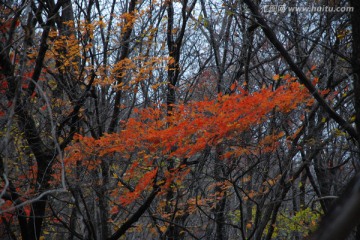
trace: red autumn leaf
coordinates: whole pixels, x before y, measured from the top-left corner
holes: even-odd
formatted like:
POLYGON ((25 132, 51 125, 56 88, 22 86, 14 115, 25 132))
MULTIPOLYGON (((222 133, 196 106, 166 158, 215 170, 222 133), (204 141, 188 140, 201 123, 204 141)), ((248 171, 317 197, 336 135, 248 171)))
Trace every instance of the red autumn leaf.
POLYGON ((25 207, 24 205, 24 211, 26 216, 29 217, 30 217, 31 209, 30 205, 26 205, 25 207))
POLYGON ((142 178, 139 181, 134 190, 135 191, 129 192, 123 196, 121 196, 119 200, 121 205, 125 206, 131 203, 137 199, 140 195, 142 191, 144 191, 149 184, 153 181, 157 173, 157 168, 155 168, 155 169, 144 174, 142 178))

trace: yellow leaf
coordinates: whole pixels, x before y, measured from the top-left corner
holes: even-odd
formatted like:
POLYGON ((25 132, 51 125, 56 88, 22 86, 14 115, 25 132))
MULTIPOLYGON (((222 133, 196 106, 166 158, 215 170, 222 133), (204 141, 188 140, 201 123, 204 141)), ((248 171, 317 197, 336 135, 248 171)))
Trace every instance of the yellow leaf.
POLYGON ((168 227, 164 225, 160 227, 160 230, 162 233, 166 232, 167 228, 168 227))
POLYGON ((161 185, 166 182, 163 180, 160 181, 159 181, 155 184, 160 185, 161 185))
POLYGON ((268 179, 268 184, 271 186, 275 185, 276 182, 275 181, 270 179, 269 181, 268 179))
POLYGON ((341 33, 337 35, 337 38, 340 40, 342 40, 346 35, 342 33, 341 33))
POLYGON ((276 81, 280 79, 280 75, 278 74, 277 74, 273 76, 273 80, 276 81))
POLYGON ((251 229, 252 225, 251 223, 247 223, 246 226, 247 229, 251 229))
POLYGON ((51 90, 55 90, 57 88, 57 84, 55 80, 51 79, 48 83, 49 87, 50 85, 51 90))

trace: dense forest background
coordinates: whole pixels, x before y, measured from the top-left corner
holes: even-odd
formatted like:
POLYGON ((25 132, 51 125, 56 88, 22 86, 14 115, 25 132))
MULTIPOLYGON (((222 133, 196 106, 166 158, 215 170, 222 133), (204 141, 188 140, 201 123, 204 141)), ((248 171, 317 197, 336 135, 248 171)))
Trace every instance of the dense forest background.
POLYGON ((316 239, 359 239, 360 235, 360 178, 357 174, 360 169, 359 151, 360 135, 360 1, 353 0, 114 0, 0 0, 0 239, 36 240, 41 239, 210 239, 303 239, 309 237, 316 239))

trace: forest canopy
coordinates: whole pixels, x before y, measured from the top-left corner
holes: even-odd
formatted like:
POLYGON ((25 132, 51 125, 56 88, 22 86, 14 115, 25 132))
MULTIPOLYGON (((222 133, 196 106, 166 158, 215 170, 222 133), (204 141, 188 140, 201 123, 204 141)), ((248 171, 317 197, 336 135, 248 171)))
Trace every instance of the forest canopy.
POLYGON ((129 0, 125 1, 79 0, 2 0, 0 7, 0 239, 42 240, 47 239, 220 239, 342 239, 357 239, 360 235, 359 203, 360 85, 360 3, 356 0, 298 0, 294 1, 212 0, 129 0))

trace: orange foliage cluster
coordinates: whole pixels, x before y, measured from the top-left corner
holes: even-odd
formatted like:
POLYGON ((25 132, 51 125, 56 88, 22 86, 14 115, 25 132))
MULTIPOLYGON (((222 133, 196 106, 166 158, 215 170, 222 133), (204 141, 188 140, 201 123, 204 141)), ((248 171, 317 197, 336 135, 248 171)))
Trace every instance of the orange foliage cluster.
POLYGON ((125 206, 131 203, 137 199, 141 193, 143 191, 148 187, 154 178, 157 172, 157 168, 155 168, 155 169, 144 174, 144 175, 139 181, 134 190, 135 191, 129 192, 125 195, 120 197, 120 204, 124 205, 125 206))
MULTIPOLYGON (((99 139, 77 135, 75 144, 67 148, 68 156, 66 163, 68 168, 77 161, 82 161, 83 166, 87 164, 84 159, 97 159, 107 156, 115 156, 123 162, 131 163, 124 176, 127 181, 137 182, 136 186, 134 191, 124 190, 120 199, 120 204, 127 205, 134 201, 150 184, 161 169, 160 161, 185 159, 193 156, 202 151, 207 147, 213 147, 221 144, 227 146, 222 158, 239 157, 247 151, 255 153, 256 149, 264 151, 272 151, 276 146, 275 142, 284 135, 279 131, 258 140, 259 145, 251 149, 244 145, 245 140, 240 138, 240 134, 254 126, 268 120, 274 111, 287 113, 295 109, 301 104, 308 104, 310 97, 303 86, 289 79, 286 84, 274 91, 269 88, 265 88, 257 92, 250 94, 239 88, 237 94, 221 96, 214 100, 194 102, 186 105, 181 104, 174 106, 174 110, 169 117, 163 109, 155 108, 149 108, 135 111, 133 116, 125 125, 124 129, 118 133, 106 135, 99 139)), ((177 161, 173 169, 163 169, 162 178, 158 181, 158 185, 169 186, 168 182, 178 178, 183 179, 187 171, 183 161, 177 161)))

